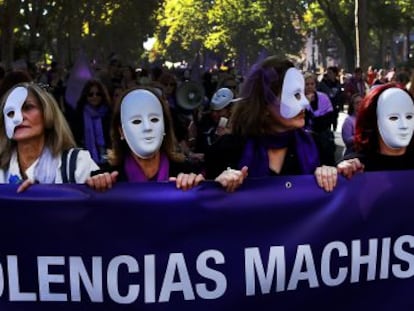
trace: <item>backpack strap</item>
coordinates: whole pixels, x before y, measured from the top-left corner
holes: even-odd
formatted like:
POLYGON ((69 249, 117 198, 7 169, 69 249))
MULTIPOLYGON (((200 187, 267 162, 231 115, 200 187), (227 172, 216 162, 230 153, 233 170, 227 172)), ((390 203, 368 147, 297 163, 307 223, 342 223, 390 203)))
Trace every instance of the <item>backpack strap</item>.
POLYGON ((72 148, 68 150, 65 150, 62 154, 62 161, 61 168, 62 182, 65 183, 76 183, 75 177, 76 163, 78 154, 81 149, 79 148, 72 148))

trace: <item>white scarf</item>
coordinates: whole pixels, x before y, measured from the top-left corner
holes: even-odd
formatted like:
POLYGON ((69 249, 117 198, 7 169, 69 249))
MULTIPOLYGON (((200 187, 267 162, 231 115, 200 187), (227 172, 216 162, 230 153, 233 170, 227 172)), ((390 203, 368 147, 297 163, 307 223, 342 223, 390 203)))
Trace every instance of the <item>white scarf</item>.
POLYGON ((53 157, 52 153, 48 147, 44 147, 44 148, 37 164, 34 170, 34 174, 35 180, 40 183, 44 183, 48 184, 56 182, 55 181, 57 168, 59 163, 59 157, 53 157))
MULTIPOLYGON (((51 152, 49 148, 45 147, 39 157, 25 172, 28 178, 34 181, 41 183, 49 183, 47 184, 55 183, 56 173, 59 163, 59 157, 53 157, 51 152)), ((18 164, 17 153, 18 152, 14 151, 11 159, 9 168, 8 177, 8 182, 15 183, 19 178, 21 181, 20 169, 18 164)))

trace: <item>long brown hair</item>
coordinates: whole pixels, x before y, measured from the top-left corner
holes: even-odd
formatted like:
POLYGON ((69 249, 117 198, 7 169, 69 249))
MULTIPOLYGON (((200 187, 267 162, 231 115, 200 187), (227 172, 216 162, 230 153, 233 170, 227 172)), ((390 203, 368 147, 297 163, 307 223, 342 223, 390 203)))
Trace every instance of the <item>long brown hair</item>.
MULTIPOLYGON (((45 146, 49 147, 53 155, 56 156, 63 151, 75 147, 75 142, 72 133, 68 124, 56 101, 52 95, 34 83, 23 82, 16 85, 6 93, 1 102, 0 111, 3 112, 6 100, 11 92, 18 87, 23 87, 36 97, 40 104, 44 120, 45 134, 45 146)), ((8 166, 12 152, 17 142, 8 138, 5 131, 5 125, 4 116, 0 118, 0 168, 4 169, 8 166)))
POLYGON ((271 90, 275 97, 279 97, 282 89, 283 80, 286 72, 289 68, 294 67, 293 63, 288 60, 281 60, 274 56, 265 59, 262 63, 253 66, 251 71, 242 86, 240 94, 241 98, 234 106, 231 120, 232 130, 234 134, 249 137, 259 136, 270 133, 272 126, 275 121, 270 116, 268 112, 268 102, 266 98, 266 91, 271 90), (273 69, 278 77, 273 81, 269 81, 263 76, 262 71, 269 69, 273 69))

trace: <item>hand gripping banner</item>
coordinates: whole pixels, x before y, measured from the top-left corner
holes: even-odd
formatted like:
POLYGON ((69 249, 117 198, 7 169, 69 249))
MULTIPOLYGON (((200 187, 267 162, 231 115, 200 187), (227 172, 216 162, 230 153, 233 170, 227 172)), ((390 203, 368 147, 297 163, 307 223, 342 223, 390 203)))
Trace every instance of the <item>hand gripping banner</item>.
POLYGON ((313 176, 290 176, 248 180, 236 193, 226 193, 217 183, 205 182, 190 191, 176 190, 174 183, 119 183, 112 189, 103 193, 96 192, 83 185, 35 185, 23 193, 16 194, 16 185, 0 185, 0 311, 19 310, 226 310, 302 310, 306 309, 333 310, 412 310, 414 306, 412 291, 414 287, 414 173, 410 171, 359 174, 351 180, 340 179, 338 187, 330 194, 317 187, 313 176))

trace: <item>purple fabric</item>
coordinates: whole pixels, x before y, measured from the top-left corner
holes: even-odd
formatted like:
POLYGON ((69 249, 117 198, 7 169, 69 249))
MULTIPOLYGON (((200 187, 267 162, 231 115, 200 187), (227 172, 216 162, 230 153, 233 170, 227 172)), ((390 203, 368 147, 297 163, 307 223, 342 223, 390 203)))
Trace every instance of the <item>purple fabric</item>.
POLYGON ((341 135, 342 133, 342 138, 346 146, 346 149, 345 154, 347 154, 353 151, 352 147, 353 147, 355 131, 356 117, 355 115, 350 115, 348 116, 347 116, 343 123, 342 128, 341 135))
MULTIPOLYGON (((128 154, 125 159, 124 166, 124 170, 127 176, 128 182, 146 182, 149 180, 145 175, 143 171, 139 165, 135 160, 131 154, 128 154)), ((169 175, 169 162, 167 157, 164 153, 160 153, 160 163, 158 172, 156 176, 156 181, 168 181, 169 175)))
POLYGON ((92 78, 93 78, 93 73, 90 67, 88 58, 84 52, 80 51, 79 55, 75 62, 75 63, 70 72, 65 93, 65 97, 66 101, 72 108, 76 108, 76 106, 83 88, 86 82, 92 78))
POLYGON ((105 150, 106 148, 103 129, 102 124, 102 119, 108 112, 108 108, 105 106, 94 107, 86 103, 83 114, 84 122, 84 128, 85 146, 91 154, 93 160, 98 163, 102 163, 101 152, 105 150))
POLYGON ((213 181, 205 181, 200 186, 187 191, 176 189, 175 183, 119 183, 109 191, 97 192, 78 184, 54 185, 33 185, 24 193, 16 193, 16 185, 0 184, 1 311, 148 310, 210 311, 215 310, 348 310, 405 311, 413 310, 412 291, 414 287, 414 278, 412 274, 414 201, 413 183, 414 171, 396 172, 368 172, 354 176, 350 181, 342 178, 333 192, 327 193, 318 187, 313 176, 295 176, 288 179, 292 186, 287 190, 285 178, 266 178, 246 181, 233 193, 227 193, 213 181), (108 276, 112 276, 111 289, 131 298, 127 303, 108 294, 108 276), (206 284, 211 296, 202 296, 194 289, 197 284, 206 284), (128 271, 129 262, 140 268, 138 272, 128 271), (40 297, 38 288, 44 284, 43 293, 52 295, 40 297), (133 284, 139 284, 141 291, 133 293, 133 284), (73 296, 73 288, 81 288, 81 294, 73 296), (48 297, 64 297, 58 301, 45 300, 48 297), (166 299, 162 300, 159 293, 166 289, 166 299), (85 284, 94 291, 86 292, 85 284), (76 276, 69 275, 73 267, 76 276), (336 282, 326 282, 324 276, 336 282), (355 271, 355 282, 350 278, 355 271))
POLYGON ((274 68, 270 67, 264 68, 259 65, 254 65, 251 70, 244 84, 245 86, 242 91, 241 97, 246 98, 251 96, 253 89, 258 84, 262 85, 263 90, 263 94, 266 104, 276 104, 278 101, 277 97, 272 90, 270 86, 276 83, 279 78, 278 74, 274 68))
POLYGON ((240 163, 240 167, 247 166, 249 167, 249 176, 254 177, 263 177, 269 175, 269 166, 268 149, 273 148, 283 148, 292 145, 294 146, 301 170, 303 174, 312 174, 319 164, 319 155, 315 144, 312 138, 308 133, 301 129, 299 129, 275 135, 271 135, 257 139, 249 139, 246 144, 240 163))
POLYGON ((307 109, 311 111, 312 111, 314 117, 319 117, 324 115, 328 113, 329 112, 333 111, 333 107, 331 102, 328 96, 324 93, 320 92, 315 92, 317 93, 317 97, 318 103, 317 101, 318 106, 316 110, 313 110, 310 105, 309 105, 307 109))

